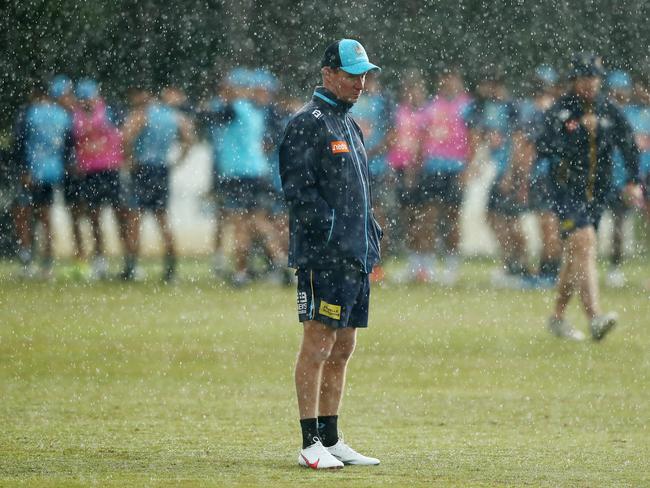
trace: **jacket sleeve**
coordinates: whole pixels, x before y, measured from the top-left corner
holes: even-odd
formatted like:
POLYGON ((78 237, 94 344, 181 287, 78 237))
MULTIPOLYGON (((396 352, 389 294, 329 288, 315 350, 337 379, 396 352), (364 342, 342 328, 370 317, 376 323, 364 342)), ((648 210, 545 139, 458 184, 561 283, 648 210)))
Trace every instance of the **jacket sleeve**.
POLYGON ((558 115, 559 109, 557 106, 553 106, 544 113, 540 122, 539 133, 536 139, 536 147, 539 158, 551 158, 557 155, 561 152, 560 143, 561 138, 560 133, 561 121, 558 115))
POLYGON ((635 141, 633 129, 621 111, 616 107, 612 106, 613 117, 615 124, 615 138, 616 144, 619 148, 623 156, 627 171, 628 179, 627 183, 640 183, 639 170, 639 151, 635 141))
POLYGON ((292 120, 286 128, 279 152, 280 173, 285 200, 293 214, 301 224, 317 228, 329 227, 331 209, 320 193, 317 184, 317 169, 321 162, 324 140, 318 121, 312 114, 307 113, 298 116, 292 120))

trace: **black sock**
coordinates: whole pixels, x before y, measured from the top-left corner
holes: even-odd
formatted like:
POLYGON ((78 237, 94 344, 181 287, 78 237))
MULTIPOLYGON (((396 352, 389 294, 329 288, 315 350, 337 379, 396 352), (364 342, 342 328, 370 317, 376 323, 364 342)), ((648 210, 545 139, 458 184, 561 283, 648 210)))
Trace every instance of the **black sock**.
POLYGON ((315 439, 319 439, 318 430, 318 422, 316 418, 308 418, 306 419, 301 419, 300 422, 302 432, 303 444, 303 449, 309 447, 315 443, 315 439))
POLYGON ((339 440, 338 435, 337 425, 338 415, 332 416, 318 416, 318 429, 319 435, 325 447, 330 447, 336 444, 339 440))

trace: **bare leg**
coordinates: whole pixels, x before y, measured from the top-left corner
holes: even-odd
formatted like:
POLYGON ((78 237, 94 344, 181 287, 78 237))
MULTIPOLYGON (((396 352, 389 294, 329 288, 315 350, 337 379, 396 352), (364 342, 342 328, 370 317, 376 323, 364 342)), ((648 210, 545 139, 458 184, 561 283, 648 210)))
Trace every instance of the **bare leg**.
POLYGON ((174 243, 173 234, 169 222, 167 210, 163 208, 164 209, 156 209, 154 214, 162 235, 165 252, 167 256, 175 256, 175 247, 174 243))
POLYGON ((562 250, 561 242, 559 236, 559 226, 557 218, 552 212, 542 212, 540 215, 540 223, 543 242, 542 255, 542 261, 556 261, 561 258, 562 250))
POLYGON ((94 243, 94 257, 103 256, 104 252, 104 248, 100 220, 100 216, 101 208, 93 208, 89 210, 89 214, 92 232, 94 243))
POLYGON ((234 268, 236 272, 245 272, 247 268, 248 254, 251 244, 251 230, 250 217, 245 213, 233 212, 228 220, 233 224, 235 241, 233 253, 234 255, 234 268))
POLYGON ((44 237, 43 256, 45 262, 51 261, 52 257, 52 238, 50 222, 50 206, 39 206, 35 210, 36 219, 42 224, 44 237))
POLYGON ((262 239, 264 246, 272 261, 275 264, 284 263, 286 256, 282 247, 280 238, 276 231, 276 227, 272 222, 266 212, 262 211, 256 211, 251 217, 251 223, 254 228, 255 233, 262 239))
POLYGON ((336 340, 336 330, 316 321, 306 321, 303 326, 303 339, 295 370, 295 379, 300 419, 316 418, 318 413, 318 405, 322 371, 324 363, 329 357, 336 340))
POLYGON ((322 369, 320 389, 320 394, 318 408, 318 416, 330 416, 337 415, 341 401, 345 384, 347 364, 354 350, 356 342, 356 328, 345 328, 336 330, 336 340, 332 348, 331 352, 322 369))
POLYGON ((81 233, 81 221, 83 213, 80 207, 81 203, 74 203, 69 207, 70 211, 74 244, 75 245, 74 254, 75 259, 80 260, 84 260, 85 254, 83 247, 83 241, 81 233))
POLYGON ((584 310, 589 320, 600 314, 598 299, 598 289, 596 263, 596 237, 594 228, 590 226, 576 230, 570 235, 565 243, 564 260, 558 285, 558 296, 556 301, 555 318, 562 319, 568 303, 574 290, 578 290, 580 295, 584 310))
POLYGON ((20 248, 26 250, 31 251, 32 245, 32 207, 28 205, 15 206, 14 215, 15 225, 20 248))

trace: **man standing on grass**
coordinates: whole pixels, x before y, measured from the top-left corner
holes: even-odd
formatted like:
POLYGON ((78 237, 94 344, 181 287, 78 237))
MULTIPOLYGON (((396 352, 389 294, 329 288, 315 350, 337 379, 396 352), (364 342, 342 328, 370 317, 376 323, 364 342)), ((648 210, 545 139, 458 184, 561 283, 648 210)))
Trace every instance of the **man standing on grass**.
POLYGON ((317 87, 311 100, 289 122, 280 146, 280 171, 285 198, 289 209, 290 235, 289 266, 297 269, 298 284, 297 299, 299 319, 303 324, 303 339, 296 366, 295 376, 303 444, 298 460, 299 465, 315 469, 340 468, 345 464, 378 465, 380 460, 361 455, 344 443, 337 431, 338 411, 345 383, 346 366, 355 346, 357 328, 367 327, 369 302, 369 273, 379 260, 381 231, 373 216, 367 159, 361 130, 348 113, 362 92, 368 72, 381 70, 370 62, 362 45, 355 40, 342 39, 328 46, 321 61, 322 87, 317 87))
POLYGON ((620 109, 600 94, 602 71, 600 59, 592 55, 582 54, 573 59, 571 91, 556 102, 545 115, 545 126, 538 140, 538 151, 541 156, 557 162, 551 170, 551 189, 555 193, 554 211, 558 216, 563 244, 563 261, 558 284, 555 310, 548 323, 551 332, 557 336, 575 340, 583 340, 585 335, 575 329, 565 320, 565 311, 574 292, 578 292, 590 325, 591 334, 594 340, 600 340, 616 325, 617 317, 614 313, 602 314, 599 303, 596 261, 596 231, 612 187, 612 161, 615 148, 620 150, 626 165, 628 177, 624 183, 624 198, 631 203, 638 203, 642 197, 638 182, 639 154, 632 129, 620 109))

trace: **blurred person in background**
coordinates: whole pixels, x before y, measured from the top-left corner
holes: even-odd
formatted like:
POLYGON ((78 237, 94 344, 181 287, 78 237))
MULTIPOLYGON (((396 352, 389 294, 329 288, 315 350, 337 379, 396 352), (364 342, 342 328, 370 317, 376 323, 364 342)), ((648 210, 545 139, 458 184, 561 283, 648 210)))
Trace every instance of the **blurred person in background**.
MULTIPOLYGON (((633 128, 635 132, 635 139, 640 152, 640 168, 639 166, 640 179, 644 188, 644 200, 643 211, 645 214, 646 252, 650 251, 650 89, 647 84, 641 82, 637 82, 634 89, 635 93, 635 101, 637 108, 634 119, 633 128)), ((648 286, 650 289, 650 281, 648 281, 648 286)))
MULTIPOLYGON (((605 276, 605 284, 610 287, 615 288, 623 287, 626 283, 626 278, 622 268, 624 253, 624 225, 630 210, 628 203, 625 198, 624 191, 625 182, 629 179, 623 153, 618 149, 613 154, 612 181, 611 193, 608 198, 607 206, 611 213, 613 224, 612 240, 609 261, 609 268, 605 276)), ((631 77, 627 72, 620 70, 614 70, 607 74, 606 83, 609 99, 617 105, 636 134, 637 115, 639 108, 632 100, 633 84, 631 77)))
POLYGON ((225 206, 220 157, 223 145, 223 136, 225 127, 234 115, 230 102, 232 98, 232 91, 226 80, 220 80, 216 85, 216 91, 214 95, 202 103, 197 113, 197 121, 207 138, 211 148, 212 170, 212 185, 210 191, 210 197, 214 205, 214 249, 212 269, 216 279, 224 279, 229 268, 224 249, 225 206))
POLYGON ((523 136, 522 145, 523 172, 528 174, 527 183, 527 210, 537 217, 542 244, 539 266, 534 284, 541 287, 554 286, 558 278, 561 259, 561 244, 557 217, 552 210, 552 195, 550 185, 550 172, 551 162, 548 158, 538 156, 536 149, 536 141, 544 125, 544 114, 553 104, 557 96, 558 73, 550 66, 546 65, 541 65, 536 68, 533 80, 533 91, 531 97, 523 100, 518 109, 519 115, 518 126, 523 136))
POLYGON ((427 281, 429 275, 425 255, 432 251, 432 243, 421 221, 419 179, 422 168, 421 155, 422 119, 422 111, 426 101, 427 94, 425 84, 421 74, 418 70, 410 70, 403 74, 397 103, 388 133, 388 149, 386 158, 390 167, 395 173, 395 191, 399 217, 397 221, 402 224, 393 229, 397 233, 392 242, 404 242, 407 255, 406 267, 394 277, 397 282, 427 281))
POLYGON ((53 100, 42 86, 34 86, 30 100, 16 128, 14 155, 16 164, 20 165, 20 181, 21 187, 16 214, 16 224, 19 243, 19 258, 24 276, 31 277, 36 273, 33 262, 34 239, 38 244, 37 233, 38 229, 33 226, 32 219, 41 224, 43 240, 41 276, 47 279, 52 276, 53 264, 51 214, 55 188, 63 182, 66 165, 73 153, 72 120, 67 110, 53 100))
POLYGON ((422 142, 423 176, 420 184, 425 197, 423 226, 429 237, 434 243, 438 237, 443 249, 442 270, 437 272, 435 261, 435 252, 425 257, 431 278, 438 283, 447 286, 453 286, 458 278, 460 261, 459 250, 460 240, 459 219, 464 190, 468 164, 473 158, 472 147, 469 142, 469 131, 465 120, 471 100, 465 89, 462 75, 456 69, 445 69, 440 73, 437 92, 434 97, 424 108, 422 114, 422 142))
MULTIPOLYGON (((281 251, 285 257, 288 253, 288 219, 286 205, 283 198, 279 168, 279 147, 286 124, 291 116, 295 111, 280 103, 278 96, 279 85, 278 81, 270 71, 258 67, 253 73, 254 85, 253 98, 258 106, 264 111, 265 119, 264 144, 264 151, 267 158, 270 171, 269 197, 266 201, 267 206, 266 211, 268 221, 273 227, 278 238, 281 251)), ((293 275, 287 267, 280 270, 271 269, 271 279, 276 282, 287 285, 293 284, 293 275)), ((267 255, 268 260, 273 261, 273 256, 267 255)))
POLYGON ((527 274, 527 251, 525 238, 521 225, 521 216, 525 208, 525 172, 524 155, 525 139, 521 131, 516 130, 516 111, 505 85, 500 75, 488 74, 478 85, 476 98, 471 107, 468 120, 472 133, 471 139, 476 152, 476 144, 485 144, 489 151, 489 156, 495 170, 495 176, 490 190, 488 202, 488 221, 496 236, 503 264, 492 276, 493 285, 501 287, 522 287, 522 278, 527 274))
POLYGON ((596 231, 613 186, 613 160, 615 149, 620 150, 626 165, 627 180, 623 183, 625 198, 632 203, 641 201, 638 170, 639 156, 632 129, 621 110, 601 94, 602 74, 602 60, 593 54, 582 53, 573 57, 571 74, 572 90, 561 98, 546 112, 544 128, 538 139, 537 148, 542 157, 548 157, 555 163, 551 169, 554 198, 553 208, 558 217, 563 245, 563 259, 558 285, 554 312, 548 322, 549 331, 558 337, 575 340, 584 340, 584 334, 572 327, 565 317, 566 309, 574 293, 579 293, 592 337, 596 341, 602 340, 617 323, 617 316, 613 313, 603 314, 600 305, 596 261, 596 231))
POLYGON ((249 254, 254 238, 258 238, 271 259, 274 273, 281 274, 285 273, 286 256, 281 245, 275 228, 270 222, 267 210, 272 193, 270 177, 271 173, 264 146, 266 125, 265 111, 255 102, 255 78, 251 70, 244 68, 236 68, 231 71, 226 79, 228 99, 215 116, 227 121, 220 127, 216 158, 218 165, 218 180, 223 201, 224 219, 224 226, 230 226, 234 231, 233 272, 230 279, 233 286, 240 287, 250 283, 251 277, 249 254))
MULTIPOLYGON (((136 219, 139 223, 142 212, 152 212, 162 237, 164 249, 162 281, 169 284, 175 280, 177 269, 177 257, 172 229, 169 220, 168 206, 170 187, 170 171, 172 167, 183 162, 194 140, 193 128, 190 120, 177 109, 165 103, 157 97, 143 94, 143 98, 127 117, 122 129, 128 157, 131 161, 135 196, 138 206, 138 213, 136 219), (181 145, 177 160, 171 161, 171 148, 177 142, 181 145)), ((133 262, 128 264, 131 268, 125 270, 126 274, 134 274, 136 262, 134 257, 133 262)), ((135 234, 139 241, 139 231, 135 234)), ((134 247, 137 251, 139 242, 134 247)))
POLYGON ((75 91, 77 102, 73 110, 73 133, 77 176, 81 178, 80 186, 83 200, 87 205, 93 240, 92 275, 94 279, 108 279, 108 264, 105 254, 105 242, 100 220, 102 209, 107 205, 117 213, 119 206, 120 184, 119 172, 124 160, 121 134, 112 118, 111 111, 104 99, 100 96, 98 83, 91 79, 85 78, 78 81, 75 91))
MULTIPOLYGON (((386 158, 386 149, 388 145, 387 137, 390 122, 393 116, 392 111, 392 103, 381 86, 377 75, 370 72, 366 78, 364 97, 354 104, 350 112, 361 129, 367 154, 373 197, 375 215, 381 227, 387 229, 385 235, 390 235, 394 226, 391 222, 394 218, 395 180, 386 158)), ((371 281, 375 282, 383 280, 385 274, 381 265, 376 265, 370 277, 371 281)), ((384 249, 391 248, 391 242, 386 238, 383 243, 384 249)))
MULTIPOLYGON (((73 252, 74 260, 73 271, 76 277, 82 277, 87 275, 86 253, 84 249, 81 228, 81 222, 86 212, 86 205, 82 193, 82 178, 78 171, 76 158, 69 158, 66 164, 63 186, 63 197, 64 203, 70 214, 73 240, 73 252)), ((77 103, 74 93, 74 85, 71 79, 64 75, 56 75, 50 83, 50 96, 72 115, 77 103)))

